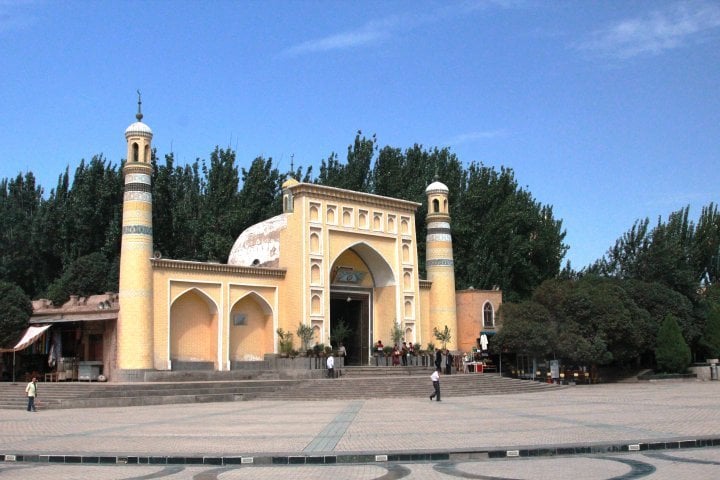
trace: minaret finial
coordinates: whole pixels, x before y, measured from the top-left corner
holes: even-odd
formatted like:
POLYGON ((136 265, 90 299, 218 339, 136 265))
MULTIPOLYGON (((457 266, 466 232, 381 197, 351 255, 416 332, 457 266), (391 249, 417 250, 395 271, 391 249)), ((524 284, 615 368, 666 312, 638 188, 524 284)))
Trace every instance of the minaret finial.
POLYGON ((291 162, 290 169, 291 173, 294 173, 294 154, 291 154, 291 162))
POLYGON ((138 121, 142 121, 143 115, 141 111, 141 103, 142 105, 141 97, 141 93, 138 89, 137 91, 138 97, 138 112, 136 115, 136 117, 138 121))
POLYGON ((436 163, 435 168, 434 181, 437 182, 439 181, 438 167, 436 163))

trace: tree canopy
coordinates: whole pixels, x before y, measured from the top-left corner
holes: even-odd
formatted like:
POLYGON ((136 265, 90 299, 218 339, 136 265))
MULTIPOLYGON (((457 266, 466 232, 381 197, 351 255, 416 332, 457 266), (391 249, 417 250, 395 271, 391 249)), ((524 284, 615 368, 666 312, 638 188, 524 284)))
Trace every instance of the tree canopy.
MULTIPOLYGON (((281 184, 289 175, 302 181, 413 201, 420 204, 415 218, 420 276, 425 276, 426 187, 437 178, 448 186, 457 288, 502 288, 507 299, 526 299, 541 282, 557 275, 566 249, 561 221, 554 218, 552 207, 536 201, 528 191, 519 187, 511 169, 496 170, 474 162, 466 166, 447 148, 427 148, 417 144, 405 149, 388 146, 380 148, 375 135, 369 137, 358 131, 343 160, 334 152, 322 161, 317 179, 311 176, 311 169, 280 172, 271 158, 257 157, 241 168, 235 150, 216 147, 207 158, 179 166, 172 152, 159 159, 156 151, 152 151, 153 217, 154 249, 167 258, 225 263, 234 241, 246 228, 281 213, 281 184)), ((122 161, 118 166, 99 155, 80 163, 71 176, 69 168, 59 175, 57 184, 46 196, 31 172, 0 181, 0 279, 16 284, 31 297, 51 297, 55 303, 62 302, 71 294, 89 295, 115 289, 119 261, 123 188, 122 161)))

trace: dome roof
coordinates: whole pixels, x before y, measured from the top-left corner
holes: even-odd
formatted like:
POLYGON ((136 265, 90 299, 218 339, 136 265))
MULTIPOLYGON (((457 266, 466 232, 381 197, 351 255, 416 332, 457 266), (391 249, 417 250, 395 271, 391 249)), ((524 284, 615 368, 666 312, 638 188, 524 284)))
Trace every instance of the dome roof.
POLYGON ((152 138, 153 134, 149 126, 140 121, 138 121, 128 126, 125 132, 126 139, 132 136, 138 136, 152 138))
POLYGON ((426 194, 435 192, 440 193, 448 193, 449 191, 448 187, 444 184, 438 181, 435 181, 429 185, 428 186, 425 191, 426 194))
POLYGON ((282 188, 283 190, 298 184, 300 183, 295 179, 291 177, 289 177, 284 183, 283 181, 282 188))
POLYGON ((277 267, 279 263, 280 251, 280 234, 287 226, 287 214, 281 214, 249 227, 236 240, 229 255, 228 265, 251 266, 277 267))

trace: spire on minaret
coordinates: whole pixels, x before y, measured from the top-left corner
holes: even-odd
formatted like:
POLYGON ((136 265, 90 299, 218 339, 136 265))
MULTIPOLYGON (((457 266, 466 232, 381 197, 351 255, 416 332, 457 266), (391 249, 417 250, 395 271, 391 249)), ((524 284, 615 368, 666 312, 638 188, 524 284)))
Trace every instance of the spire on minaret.
POLYGON ((141 111, 141 103, 142 105, 141 98, 141 93, 138 89, 137 91, 138 97, 138 113, 136 114, 136 118, 138 121, 142 121, 143 115, 141 111))
POLYGON ((294 154, 291 154, 291 161, 290 170, 292 174, 294 171, 294 154))

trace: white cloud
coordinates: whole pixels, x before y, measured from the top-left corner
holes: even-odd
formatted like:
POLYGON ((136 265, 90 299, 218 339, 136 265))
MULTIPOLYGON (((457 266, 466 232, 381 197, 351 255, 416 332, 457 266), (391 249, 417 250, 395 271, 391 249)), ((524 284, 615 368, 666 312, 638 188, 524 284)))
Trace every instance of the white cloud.
POLYGON ((594 32, 585 40, 576 45, 577 49, 615 58, 626 59, 641 55, 656 55, 668 50, 680 47, 695 39, 699 39, 702 34, 720 27, 720 4, 701 1, 691 1, 676 4, 663 10, 657 10, 645 16, 623 20, 594 32))
POLYGON ((463 2, 450 4, 426 13, 413 13, 394 15, 371 21, 356 29, 329 35, 300 43, 287 49, 282 53, 292 56, 367 46, 383 42, 404 31, 415 29, 423 25, 435 23, 447 19, 472 14, 476 11, 490 7, 511 8, 519 0, 467 0, 463 2))
POLYGON ((448 145, 456 145, 475 142, 482 140, 500 137, 507 136, 507 131, 501 129, 495 130, 477 131, 464 133, 457 135, 447 142, 448 145))
POLYGON ((358 47, 378 42, 390 35, 390 30, 372 24, 368 24, 361 28, 353 31, 340 33, 301 43, 288 49, 285 53, 292 56, 318 52, 358 47))

